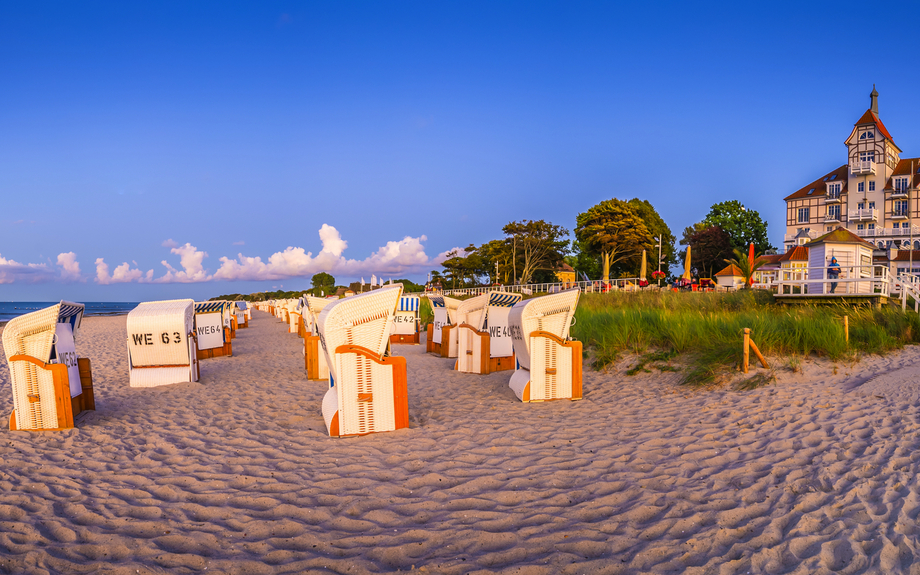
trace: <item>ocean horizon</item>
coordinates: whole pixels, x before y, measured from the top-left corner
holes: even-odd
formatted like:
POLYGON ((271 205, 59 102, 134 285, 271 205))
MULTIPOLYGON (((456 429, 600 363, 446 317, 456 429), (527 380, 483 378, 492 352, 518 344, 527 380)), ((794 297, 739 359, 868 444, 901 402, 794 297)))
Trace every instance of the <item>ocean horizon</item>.
MULTIPOLYGON (((3 324, 19 316, 52 306, 60 301, 46 302, 23 302, 0 302, 0 324, 3 324)), ((94 316, 125 315, 135 308, 140 302, 77 302, 86 305, 84 317, 94 316)))

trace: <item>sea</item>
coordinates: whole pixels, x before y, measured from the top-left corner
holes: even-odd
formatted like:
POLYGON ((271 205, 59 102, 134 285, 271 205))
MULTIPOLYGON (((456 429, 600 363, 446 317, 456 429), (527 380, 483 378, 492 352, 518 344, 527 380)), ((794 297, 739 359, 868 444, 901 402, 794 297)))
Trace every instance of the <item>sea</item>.
MULTIPOLYGON (((95 316, 120 315, 126 315, 138 305, 138 302, 79 302, 84 303, 85 307, 84 317, 95 316)), ((3 324, 16 317, 55 305, 60 302, 0 302, 0 324, 3 324)))

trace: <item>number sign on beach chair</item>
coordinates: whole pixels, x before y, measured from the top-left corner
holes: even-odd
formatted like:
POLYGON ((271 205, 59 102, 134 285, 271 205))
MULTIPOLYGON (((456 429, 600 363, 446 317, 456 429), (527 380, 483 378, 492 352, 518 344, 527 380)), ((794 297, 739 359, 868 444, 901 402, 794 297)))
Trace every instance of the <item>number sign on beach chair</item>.
POLYGON ((426 351, 437 354, 447 358, 448 348, 447 344, 442 346, 443 335, 443 328, 450 325, 454 325, 454 314, 461 301, 450 297, 438 295, 427 295, 432 308, 434 318, 433 323, 428 325, 426 345, 426 351))
POLYGON ((8 323, 3 330, 2 341, 11 374, 14 408, 9 420, 10 430, 45 430, 74 428, 74 420, 82 411, 95 409, 90 360, 77 357, 74 338, 82 320, 85 305, 63 301, 56 305, 15 318, 8 323))
POLYGON ((322 412, 330 436, 346 436, 388 431, 408 427, 408 414, 406 361, 404 357, 384 357, 388 347, 391 324, 402 290, 401 284, 392 284, 379 289, 332 302, 319 315, 317 323, 330 371, 330 387, 323 400, 322 412))
POLYGON ((393 318, 394 322, 394 330, 390 337, 390 344, 419 344, 418 318, 419 314, 420 297, 416 295, 404 295, 400 297, 398 306, 393 318))
POLYGON ((514 348, 508 325, 508 319, 511 308, 522 299, 522 295, 517 293, 497 292, 490 292, 462 303, 470 302, 468 306, 461 305, 458 309, 458 316, 463 313, 465 321, 457 326, 457 360, 455 367, 459 372, 482 374, 514 369, 514 348))
POLYGON ((582 343, 569 339, 569 332, 580 293, 578 289, 572 289, 556 294, 539 297, 518 303, 511 310, 509 322, 518 364, 518 368, 512 376, 509 385, 519 399, 525 402, 546 401, 558 399, 582 399, 582 343))
POLYGON ((195 302, 195 321, 197 340, 197 360, 225 356, 232 356, 232 342, 230 336, 230 329, 225 324, 227 302, 221 301, 212 301, 208 302, 195 302))
POLYGON ((329 370, 325 355, 323 351, 316 321, 323 309, 335 300, 305 295, 304 322, 310 322, 304 325, 308 335, 304 339, 304 354, 305 368, 307 372, 307 378, 311 380, 329 380, 329 370))
POLYGON ((197 354, 197 338, 195 332, 195 302, 190 299, 141 303, 127 315, 130 387, 153 387, 177 383, 197 381, 199 377, 197 354))

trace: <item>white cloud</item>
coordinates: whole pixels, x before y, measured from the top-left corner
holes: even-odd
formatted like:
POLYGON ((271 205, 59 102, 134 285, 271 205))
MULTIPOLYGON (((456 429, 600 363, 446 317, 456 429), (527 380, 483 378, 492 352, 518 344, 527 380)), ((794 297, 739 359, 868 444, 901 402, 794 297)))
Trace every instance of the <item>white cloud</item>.
POLYGON ((164 247, 171 248, 176 248, 180 245, 172 239, 168 239, 164 241, 160 244, 164 247))
POLYGON ((165 260, 161 262, 168 270, 166 274, 155 281, 159 283, 193 283, 209 281, 212 278, 203 267, 203 259, 209 255, 206 252, 200 251, 189 243, 187 243, 182 246, 174 246, 170 251, 174 254, 180 255, 180 264, 184 270, 178 271, 165 260))
POLYGON ((16 282, 36 283, 50 280, 52 273, 46 264, 23 264, 10 259, 3 258, 0 254, 0 284, 10 284, 16 282))
POLYGON ((62 268, 61 274, 61 278, 67 281, 82 281, 79 262, 76 259, 76 254, 73 252, 65 252, 67 253, 62 253, 57 256, 57 265, 62 268))
POLYGON ((102 257, 95 260, 96 270, 96 282, 102 285, 133 282, 144 283, 152 281, 153 273, 152 269, 145 273, 138 269, 131 269, 129 264, 125 262, 116 267, 110 275, 108 263, 107 265, 102 257))

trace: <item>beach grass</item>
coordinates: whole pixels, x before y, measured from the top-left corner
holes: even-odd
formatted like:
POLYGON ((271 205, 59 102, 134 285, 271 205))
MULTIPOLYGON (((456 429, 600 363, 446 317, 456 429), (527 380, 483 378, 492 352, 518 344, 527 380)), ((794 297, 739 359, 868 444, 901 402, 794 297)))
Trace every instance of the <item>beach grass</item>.
MULTIPOLYGON (((683 372, 683 382, 690 384, 707 384, 741 362, 743 328, 751 328, 751 338, 765 355, 795 358, 815 355, 835 360, 853 360, 861 353, 883 354, 912 343, 920 343, 920 314, 890 306, 879 309, 868 307, 798 305, 786 306, 775 303, 771 293, 761 290, 742 290, 731 293, 696 293, 650 292, 582 295, 571 332, 593 354, 595 369, 604 369, 626 353, 642 358, 655 353, 676 354, 687 360, 689 365, 683 372), (849 317, 849 343, 845 337, 843 316, 849 317)), ((657 361, 651 357, 645 364, 657 361)))

